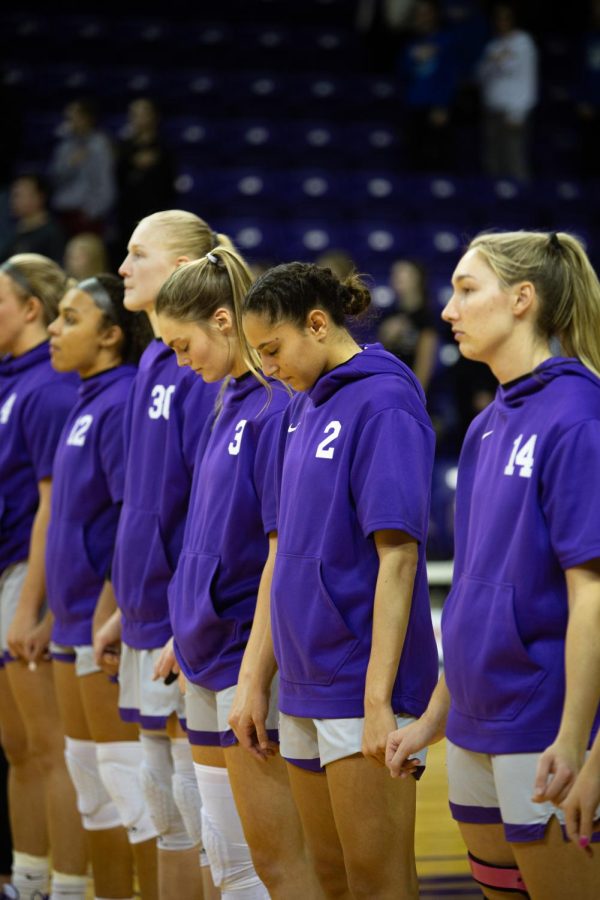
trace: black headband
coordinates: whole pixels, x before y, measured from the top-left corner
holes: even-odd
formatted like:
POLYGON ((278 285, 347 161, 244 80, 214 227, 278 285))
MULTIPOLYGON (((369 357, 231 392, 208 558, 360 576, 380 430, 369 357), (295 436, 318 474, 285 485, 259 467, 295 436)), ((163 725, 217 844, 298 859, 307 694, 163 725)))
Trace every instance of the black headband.
POLYGON ((80 290, 91 296, 97 306, 105 313, 115 319, 116 317, 116 311, 112 300, 108 292, 99 279, 94 276, 83 280, 76 285, 76 289, 80 290))
POLYGON ((2 271, 6 274, 25 292, 27 296, 36 296, 35 292, 27 278, 15 264, 14 264, 8 260, 0 266, 0 271, 2 271))

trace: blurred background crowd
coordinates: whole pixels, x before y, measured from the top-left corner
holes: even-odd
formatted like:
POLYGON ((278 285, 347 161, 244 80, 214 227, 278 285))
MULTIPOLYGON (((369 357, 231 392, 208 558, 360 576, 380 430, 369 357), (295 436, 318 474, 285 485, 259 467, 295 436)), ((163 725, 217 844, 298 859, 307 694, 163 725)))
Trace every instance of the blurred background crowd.
POLYGON ((373 309, 355 328, 362 339, 377 339, 414 369, 426 390, 438 440, 428 557, 441 560, 452 556, 452 506, 456 460, 467 424, 491 399, 496 386, 486 367, 461 359, 439 314, 448 296, 450 275, 466 240, 484 228, 535 228, 571 230, 582 238, 595 265, 600 262, 600 1, 550 4, 541 0, 513 4, 464 0, 340 0, 226 0, 222 4, 145 3, 142 9, 77 13, 35 4, 0 13, 2 140, 0 146, 0 258, 31 250, 61 261, 77 279, 119 267, 128 237, 139 219, 155 210, 176 207, 193 211, 230 236, 257 271, 289 259, 315 260, 342 273, 355 267, 372 278, 373 309))

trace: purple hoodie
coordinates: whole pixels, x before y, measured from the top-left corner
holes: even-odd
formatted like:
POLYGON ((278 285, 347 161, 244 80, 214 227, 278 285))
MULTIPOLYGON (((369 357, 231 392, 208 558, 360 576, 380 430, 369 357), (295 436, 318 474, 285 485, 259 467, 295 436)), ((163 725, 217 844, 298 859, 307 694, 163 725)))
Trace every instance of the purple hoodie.
POLYGON ((600 557, 600 380, 575 359, 554 358, 542 364, 531 374, 498 388, 494 402, 472 422, 460 456, 456 511, 456 552, 453 585, 444 607, 442 625, 445 672, 451 699, 447 735, 455 744, 474 751, 499 754, 540 751, 556 738, 565 692, 564 654, 568 612, 565 570, 600 557))
POLYGON ((239 379, 230 381, 223 396, 223 406, 196 465, 183 548, 176 573, 169 589, 170 608, 177 658, 184 673, 190 681, 212 690, 219 690, 237 683, 242 656, 250 633, 261 575, 268 553, 268 533, 276 530, 275 457, 281 418, 291 396, 279 383, 271 383, 272 397, 252 374, 248 373, 239 379))
POLYGON ((69 646, 91 644, 93 613, 111 561, 124 485, 123 415, 136 370, 134 366, 124 365, 102 372, 81 382, 78 401, 65 424, 54 460, 51 515, 46 548, 47 600, 54 615, 52 640, 69 646))
POLYGON ((163 646, 172 634, 169 618, 167 590, 181 550, 196 451, 204 423, 212 416, 219 385, 206 385, 191 369, 178 368, 175 353, 159 340, 153 340, 142 356, 130 396, 125 417, 126 464, 124 501, 120 517, 112 569, 112 577, 118 605, 122 613, 122 636, 125 643, 136 649, 151 649, 163 646))
POLYGON ((57 373, 50 364, 49 342, 45 341, 19 357, 7 356, 0 360, 0 573, 12 564, 27 559, 32 525, 39 503, 38 482, 51 476, 55 450, 66 418, 76 399, 79 380, 77 376, 57 373))
POLYGON ((374 344, 320 378, 310 391, 296 396, 285 413, 280 437, 279 478, 278 546, 272 591, 272 624, 275 652, 280 671, 280 709, 287 714, 316 718, 363 717, 365 680, 370 653, 375 589, 379 563, 373 533, 380 529, 404 530, 419 542, 419 558, 408 627, 392 697, 393 710, 418 716, 424 711, 436 682, 438 661, 432 626, 425 563, 425 552, 434 450, 434 434, 425 408, 423 391, 410 369, 380 346, 374 344))

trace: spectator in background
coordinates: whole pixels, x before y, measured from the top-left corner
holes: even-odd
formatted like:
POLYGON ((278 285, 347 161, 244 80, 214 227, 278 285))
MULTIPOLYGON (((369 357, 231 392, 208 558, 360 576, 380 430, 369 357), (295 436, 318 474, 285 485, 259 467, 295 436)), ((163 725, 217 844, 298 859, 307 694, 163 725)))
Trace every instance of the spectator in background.
POLYGON ((517 27, 514 9, 510 3, 500 2, 493 7, 492 19, 496 36, 486 44, 477 71, 480 86, 483 111, 483 168, 486 173, 495 177, 509 177, 526 182, 530 176, 529 148, 532 112, 538 101, 537 48, 531 36, 517 27))
POLYGON ((426 283, 426 272, 421 264, 413 260, 401 259, 393 263, 390 274, 390 282, 396 297, 395 303, 390 307, 379 328, 377 337, 384 347, 409 366, 414 372, 426 392, 430 385, 436 362, 438 342, 438 338, 433 316, 429 308, 426 283))
POLYGON ((169 209, 175 205, 175 167, 171 152, 160 135, 160 114, 156 103, 150 98, 142 97, 134 100, 129 104, 127 125, 128 137, 117 146, 118 219, 120 240, 126 241, 139 222, 148 215, 160 210, 169 209))
POLYGON ((5 255, 10 256, 23 253, 36 253, 47 257, 60 264, 62 260, 65 242, 64 232, 48 208, 48 189, 45 179, 36 173, 21 174, 13 181, 10 191, 10 203, 14 221, 13 231, 5 255))
POLYGON ((91 232, 83 232, 72 237, 67 243, 64 254, 64 267, 67 274, 78 281, 82 281, 88 278, 110 270, 106 245, 100 236, 91 232))
POLYGON ((409 164, 413 170, 436 171, 446 171, 453 168, 453 154, 451 124, 452 109, 457 87, 457 62, 451 33, 440 25, 439 5, 431 0, 416 0, 413 16, 413 35, 401 55, 400 76, 405 81, 406 133, 409 164))
POLYGON ((95 109, 88 99, 78 99, 67 104, 64 114, 64 136, 55 147, 50 164, 49 174, 53 188, 52 205, 59 215, 67 234, 71 235, 84 231, 90 231, 101 234, 105 231, 107 218, 115 202, 116 193, 113 151, 109 138, 98 128, 95 109))
POLYGON ((576 96, 576 113, 579 125, 581 173, 587 176, 599 175, 600 167, 600 0, 592 0, 590 11, 590 22, 580 54, 580 73, 576 96))

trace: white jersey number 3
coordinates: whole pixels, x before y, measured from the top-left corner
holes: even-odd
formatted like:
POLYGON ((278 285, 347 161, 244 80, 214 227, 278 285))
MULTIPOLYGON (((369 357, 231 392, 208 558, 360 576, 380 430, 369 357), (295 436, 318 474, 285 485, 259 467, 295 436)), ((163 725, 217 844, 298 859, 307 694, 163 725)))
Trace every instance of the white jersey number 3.
POLYGON ((513 448, 508 463, 504 469, 504 474, 512 476, 515 471, 515 466, 519 468, 519 473, 520 477, 530 478, 533 470, 534 456, 534 452, 537 436, 536 434, 532 435, 521 447, 523 436, 522 433, 513 443, 513 448))
POLYGON ((328 424, 324 430, 324 434, 329 435, 319 443, 315 455, 316 458, 331 459, 333 458, 335 449, 331 444, 338 438, 342 428, 342 425, 339 421, 335 420, 328 424))
POLYGON ((151 395, 153 403, 148 409, 148 414, 150 418, 155 420, 162 417, 167 420, 169 419, 170 405, 171 399, 176 387, 175 385, 166 386, 158 384, 153 387, 151 395))
POLYGON ((230 442, 228 446, 228 451, 230 455, 238 455, 240 451, 242 438, 245 427, 248 421, 242 418, 237 424, 235 428, 233 441, 230 442))

